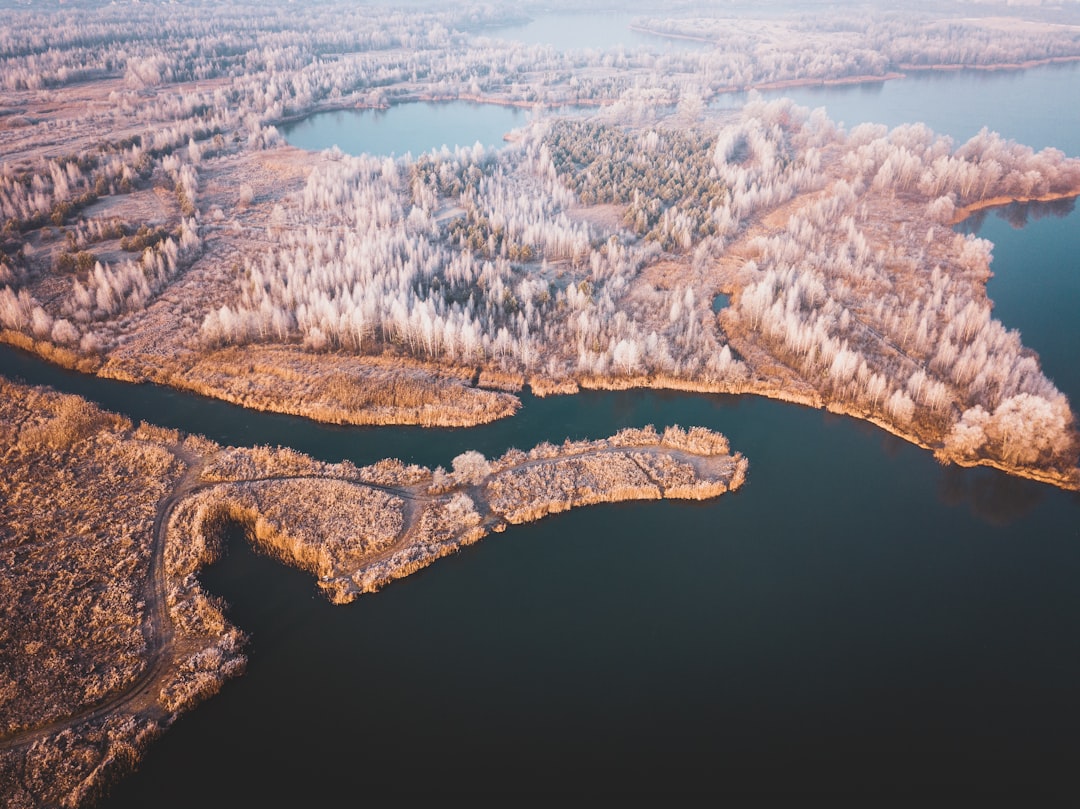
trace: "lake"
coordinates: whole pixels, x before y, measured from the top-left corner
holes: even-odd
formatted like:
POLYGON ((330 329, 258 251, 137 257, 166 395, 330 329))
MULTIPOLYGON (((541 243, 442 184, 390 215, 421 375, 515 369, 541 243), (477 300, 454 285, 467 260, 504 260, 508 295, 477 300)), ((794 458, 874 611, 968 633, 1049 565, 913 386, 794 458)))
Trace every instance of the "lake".
POLYGON ((434 103, 417 102, 392 105, 389 109, 350 109, 321 112, 281 126, 280 131, 291 145, 318 152, 336 146, 347 154, 368 154, 402 157, 408 154, 414 157, 445 146, 452 150, 457 146, 470 147, 477 143, 490 148, 500 146, 506 133, 527 123, 530 113, 520 108, 503 105, 451 101, 434 103))
MULTIPOLYGON (((0 365, 6 372, 81 393, 123 413, 237 444, 283 443, 328 460, 365 464, 387 455, 435 466, 472 447, 490 456, 545 440, 606 436, 623 426, 703 425, 723 432, 750 460, 748 483, 738 492, 704 503, 655 502, 594 506, 507 530, 346 607, 327 604, 311 577, 259 556, 238 538, 203 580, 230 603, 229 617, 252 636, 248 672, 177 723, 102 806, 106 808, 357 803, 368 797, 461 791, 509 796, 697 791, 712 794, 873 789, 891 793, 1019 785, 1031 796, 1073 784, 1080 708, 1080 497, 989 470, 942 468, 925 452, 860 421, 759 398, 632 391, 525 400, 513 419, 466 430, 324 427, 293 418, 256 413, 151 386, 132 386, 68 374, 4 348, 0 365)), ((1080 403, 1080 383, 1071 354, 1079 343, 1080 215, 1060 210, 1018 229, 993 212, 977 224, 996 243, 991 291, 997 315, 1041 354, 1059 387, 1080 403)), ((1080 108, 1041 94, 1060 80, 1075 95, 1077 72, 1042 68, 1024 73, 979 75, 977 98, 956 102, 967 74, 944 74, 918 85, 905 116, 964 141, 983 121, 1004 133, 1025 131, 1032 121, 1010 121, 1009 98, 1039 98, 1045 130, 1027 135, 1034 145, 1065 142, 1080 130, 1080 108)), ((847 123, 884 119, 883 93, 908 92, 903 79, 871 92, 844 87, 814 92, 847 123)), ((435 148, 445 141, 439 111, 429 105, 431 137, 407 150, 435 148)))

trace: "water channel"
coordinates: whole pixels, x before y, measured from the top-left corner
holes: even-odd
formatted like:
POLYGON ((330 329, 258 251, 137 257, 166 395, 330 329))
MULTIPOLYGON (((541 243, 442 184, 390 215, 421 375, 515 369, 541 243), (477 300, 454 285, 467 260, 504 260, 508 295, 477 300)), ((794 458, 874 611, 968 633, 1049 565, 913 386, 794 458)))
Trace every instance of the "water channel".
MULTIPOLYGON (((260 557, 239 539, 204 581, 231 604, 229 617, 252 636, 248 672, 174 726, 104 804, 105 808, 318 804, 432 790, 525 795, 635 790, 731 792, 879 786, 886 792, 974 783, 1060 786, 1076 764, 1080 701, 1080 498, 991 471, 941 468, 930 455, 861 422, 767 400, 640 391, 525 400, 513 419, 469 430, 327 428, 294 418, 256 413, 163 389, 78 377, 5 349, 0 354, 2 372, 76 392, 136 418, 205 434, 226 444, 286 444, 325 459, 366 463, 388 456, 434 466, 471 447, 490 455, 543 440, 605 436, 623 426, 699 424, 721 431, 750 459, 749 482, 742 490, 707 503, 635 503, 586 508, 501 533, 346 607, 328 605, 309 576, 260 557)), ((1072 356, 1079 334, 1080 215, 1058 210, 1019 229, 992 213, 978 227, 996 243, 992 290, 997 316, 1022 332, 1060 388, 1080 403, 1080 382, 1072 356)), ((981 108, 952 121, 956 91, 969 77, 950 73, 919 88, 906 115, 963 141, 984 123, 1012 138, 1032 122, 1010 122, 1006 96, 1036 96, 1061 79, 1074 95, 1080 74, 1056 69, 979 76, 981 108)), ((844 121, 879 120, 879 100, 881 91, 824 90, 815 106, 845 103, 844 121)), ((1080 133, 1080 110, 1056 108, 1031 144, 1056 144, 1080 133)), ((1046 109, 1066 94, 1041 96, 1046 109)))

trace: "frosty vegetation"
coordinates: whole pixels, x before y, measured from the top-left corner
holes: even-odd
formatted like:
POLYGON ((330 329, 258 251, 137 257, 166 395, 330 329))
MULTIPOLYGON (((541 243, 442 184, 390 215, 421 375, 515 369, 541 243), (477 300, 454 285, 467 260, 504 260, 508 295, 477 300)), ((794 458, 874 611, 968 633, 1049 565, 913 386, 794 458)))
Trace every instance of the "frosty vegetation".
POLYGON ((919 124, 895 129, 867 126, 843 133, 821 115, 781 102, 753 102, 736 123, 700 128, 629 130, 614 124, 559 120, 529 128, 517 148, 496 156, 479 149, 434 152, 418 164, 370 157, 338 158, 310 175, 295 226, 282 233, 283 245, 246 262, 235 303, 207 314, 200 332, 209 344, 301 340, 311 348, 382 352, 395 346, 416 357, 580 382, 595 377, 671 378, 736 390, 754 386, 754 371, 730 343, 748 341, 778 358, 831 405, 879 417, 961 461, 989 455, 1005 464, 1071 468, 1077 452, 1068 402, 1041 373, 1036 358, 992 316, 985 290, 992 245, 949 229, 957 210, 985 199, 1050 197, 1080 189, 1080 163, 1051 148, 1038 153, 984 131, 958 148, 919 124), (729 279, 733 303, 716 325, 706 311, 712 290, 689 283, 665 289, 642 283, 643 268, 665 254, 681 255, 707 275, 709 261, 737 243, 747 259, 729 279), (583 203, 617 205, 623 225, 603 233, 575 213, 583 203), (794 201, 783 228, 757 234, 758 216, 794 201), (437 224, 439 211, 452 206, 464 212, 447 232, 437 224), (901 212, 900 237, 883 235, 890 209, 901 212))
POLYGON ((472 449, 453 458, 449 468, 430 469, 389 459, 359 469, 350 463, 324 464, 287 448, 216 448, 204 458, 199 485, 171 514, 167 530, 177 541, 166 543, 166 572, 183 580, 220 555, 223 530, 227 524, 241 525, 256 544, 282 561, 312 572, 331 601, 346 604, 497 530, 582 505, 640 499, 709 499, 743 486, 748 470, 747 458, 731 451, 727 437, 700 427, 669 426, 662 431, 650 427, 623 430, 606 439, 539 445, 527 451, 513 449, 493 460, 472 449))
POLYGON ((993 317, 985 293, 991 246, 949 229, 967 211, 997 201, 1051 199, 1080 191, 1078 162, 1051 148, 1037 153, 985 131, 958 145, 918 125, 840 130, 819 112, 753 100, 741 112, 717 112, 708 104, 723 93, 788 83, 880 79, 914 69, 1006 66, 1080 57, 1080 40, 1066 11, 1028 14, 1009 26, 959 10, 898 14, 839 6, 817 15, 707 16, 687 6, 635 16, 634 27, 667 37, 696 37, 703 47, 566 50, 506 40, 499 27, 525 19, 511 4, 401 10, 333 2, 297 4, 216 5, 213 19, 175 7, 85 3, 49 10, 1 10, 0 185, 0 328, 3 339, 68 365, 124 379, 152 379, 254 407, 352 423, 469 424, 513 414, 513 392, 528 383, 537 394, 640 385, 778 396, 867 417, 955 462, 991 464, 1073 486, 1078 448, 1069 403, 1042 374, 1037 358, 993 317), (277 127, 312 111, 467 98, 537 110, 504 148, 446 147, 418 155, 303 155, 284 144, 277 127), (732 299, 718 319, 709 307, 717 291, 732 299), (541 113, 571 103, 579 114, 541 113))
MULTIPOLYGON (((781 13, 711 16, 687 3, 641 9, 633 25, 668 37, 695 37, 704 47, 564 50, 503 39, 499 27, 525 20, 520 6, 498 3, 404 9, 347 2, 265 3, 161 4, 75 0, 53 6, 4 4, 0 12, 0 339, 70 367, 122 379, 159 381, 243 404, 336 422, 466 425, 512 415, 525 384, 538 394, 639 386, 772 396, 863 417, 958 464, 986 464, 1068 488, 1080 488, 1075 415, 1018 335, 995 319, 986 292, 993 245, 951 228, 970 211, 1011 200, 1052 200, 1080 193, 1080 161, 1051 148, 1037 152, 985 130, 958 144, 919 125, 841 129, 819 112, 755 97, 739 112, 709 107, 722 94, 784 84, 888 78, 914 69, 1006 67, 1080 57, 1073 11, 1035 9, 1007 21, 976 15, 969 4, 901 15, 841 4, 811 17, 781 13), (316 111, 453 99, 526 106, 534 113, 501 149, 463 146, 398 157, 304 153, 285 144, 277 127, 316 111), (731 303, 717 315, 709 304, 722 291, 731 303)), ((277 557, 311 571, 331 601, 351 601, 506 526, 589 503, 630 499, 713 497, 743 485, 748 465, 723 437, 700 429, 633 430, 599 441, 511 450, 498 459, 467 451, 436 470, 386 460, 365 468, 321 464, 288 449, 235 449, 106 415, 86 402, 4 382, 0 402, 0 513, 0 779, 9 807, 87 804, 172 721, 244 668, 244 638, 199 584, 197 572, 219 554, 225 529, 238 526, 277 557)))

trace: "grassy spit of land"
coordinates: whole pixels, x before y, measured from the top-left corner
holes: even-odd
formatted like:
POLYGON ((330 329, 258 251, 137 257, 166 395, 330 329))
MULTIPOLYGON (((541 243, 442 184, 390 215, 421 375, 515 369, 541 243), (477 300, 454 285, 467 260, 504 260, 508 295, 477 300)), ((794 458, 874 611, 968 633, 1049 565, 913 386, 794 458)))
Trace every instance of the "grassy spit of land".
POLYGON ((700 428, 628 429, 604 440, 545 444, 490 460, 473 451, 457 456, 449 470, 410 466, 390 458, 368 467, 323 463, 287 448, 235 448, 120 418, 81 399, 0 379, 0 454, 5 472, 0 491, 0 769, 7 807, 79 806, 99 798, 113 780, 137 764, 145 748, 177 718, 244 670, 246 637, 225 619, 222 602, 201 590, 198 571, 218 558, 227 526, 239 523, 256 546, 285 562, 312 572, 330 601, 346 604, 495 531, 581 505, 637 499, 709 499, 742 486, 749 463, 721 435, 700 428))

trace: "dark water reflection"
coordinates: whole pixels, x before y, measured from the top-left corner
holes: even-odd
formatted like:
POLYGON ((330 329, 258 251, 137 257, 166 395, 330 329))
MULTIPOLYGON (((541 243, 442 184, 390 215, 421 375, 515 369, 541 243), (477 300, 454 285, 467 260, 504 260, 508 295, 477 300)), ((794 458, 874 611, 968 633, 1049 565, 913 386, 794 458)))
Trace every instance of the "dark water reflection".
MULTIPOLYGON (((249 438, 275 437, 329 459, 403 454, 433 464, 474 445, 491 454, 546 438, 598 436, 628 425, 702 424, 724 432, 752 460, 748 485, 715 501, 632 503, 585 508, 496 535, 347 607, 327 604, 308 575, 279 565, 234 536, 225 559, 203 574, 208 588, 230 602, 229 618, 252 635, 248 673, 178 722, 151 750, 141 769, 119 785, 104 806, 123 807, 341 802, 341 796, 390 797, 404 792, 521 795, 636 791, 657 793, 873 789, 887 782, 936 789, 980 779, 1056 785, 1066 779, 1079 715, 1080 503, 1071 495, 989 471, 941 468, 930 455, 861 421, 768 400, 638 391, 526 400, 518 417, 474 430, 441 431, 329 429, 141 386, 69 377, 134 418, 153 414, 176 427, 220 434, 242 426, 249 438)), ((22 370, 65 380, 64 374, 32 362, 22 370)), ((16 353, 0 353, 5 371, 16 353)))
POLYGON ((949 506, 966 506, 983 521, 996 526, 1006 526, 1030 514, 1042 501, 1046 493, 1045 485, 1032 481, 1010 477, 986 471, 961 470, 957 467, 948 467, 943 471, 939 490, 942 501, 949 506))
POLYGON ((1008 222, 1013 228, 1020 229, 1032 222, 1048 217, 1064 218, 1073 213, 1076 206, 1076 197, 1042 202, 1036 201, 1024 203, 1016 202, 1001 206, 977 211, 957 226, 957 230, 963 233, 979 233, 989 216, 993 215, 1008 222))

